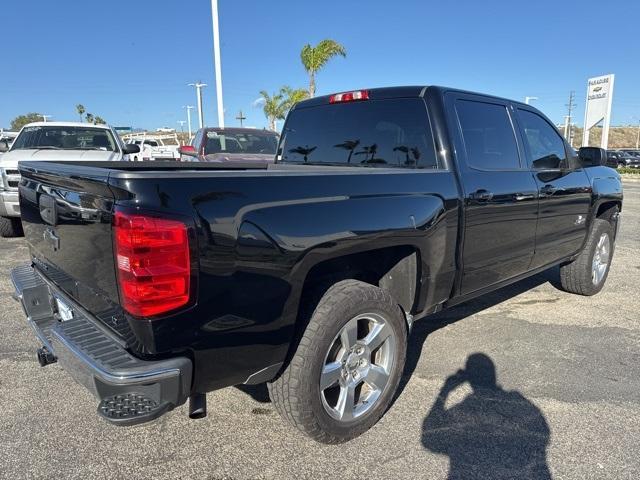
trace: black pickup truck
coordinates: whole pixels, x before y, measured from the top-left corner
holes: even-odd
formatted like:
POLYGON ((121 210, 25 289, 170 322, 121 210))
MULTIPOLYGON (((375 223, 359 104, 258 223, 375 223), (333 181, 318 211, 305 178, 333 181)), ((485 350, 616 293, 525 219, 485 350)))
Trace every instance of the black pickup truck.
POLYGON ((601 291, 609 272, 622 204, 622 186, 618 172, 605 166, 604 150, 584 147, 577 155, 547 118, 532 106, 500 98, 440 87, 397 87, 355 91, 314 98, 297 104, 288 115, 274 163, 178 164, 27 162, 21 164, 20 199, 23 225, 31 256, 30 263, 11 272, 17 295, 41 344, 37 355, 42 365, 58 361, 68 373, 98 396, 98 414, 114 424, 128 425, 151 420, 189 400, 189 414, 196 418, 206 415, 205 392, 233 385, 267 383, 272 400, 281 415, 312 438, 329 444, 349 440, 373 426, 390 405, 403 371, 408 336, 415 320, 558 265, 563 290, 588 296, 601 291))

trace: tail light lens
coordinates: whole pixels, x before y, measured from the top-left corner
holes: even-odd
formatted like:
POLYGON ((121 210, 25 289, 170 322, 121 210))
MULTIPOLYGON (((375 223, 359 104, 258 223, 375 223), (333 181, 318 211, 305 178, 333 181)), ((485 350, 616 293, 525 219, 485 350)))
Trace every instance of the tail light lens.
POLYGON ((135 214, 116 212, 113 224, 117 274, 123 308, 132 315, 140 317, 150 317, 171 311, 187 304, 190 298, 191 276, 190 251, 187 225, 180 221, 135 214))

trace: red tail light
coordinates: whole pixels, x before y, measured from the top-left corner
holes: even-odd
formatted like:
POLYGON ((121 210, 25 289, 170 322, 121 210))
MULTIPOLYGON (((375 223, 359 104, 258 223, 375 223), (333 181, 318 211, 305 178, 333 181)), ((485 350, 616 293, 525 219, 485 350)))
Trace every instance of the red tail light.
POLYGON ((191 277, 190 255, 187 225, 179 221, 142 215, 116 212, 114 220, 114 232, 116 256, 116 265, 123 308, 134 316, 147 317, 167 312, 183 306, 189 302, 191 277))
POLYGON ((339 103, 355 101, 368 100, 369 98, 369 90, 357 90, 359 91, 354 91, 335 94, 330 96, 329 101, 331 103, 339 103))
POLYGON ((184 154, 195 154, 196 152, 196 148, 190 145, 184 145, 179 147, 179 153, 184 154))

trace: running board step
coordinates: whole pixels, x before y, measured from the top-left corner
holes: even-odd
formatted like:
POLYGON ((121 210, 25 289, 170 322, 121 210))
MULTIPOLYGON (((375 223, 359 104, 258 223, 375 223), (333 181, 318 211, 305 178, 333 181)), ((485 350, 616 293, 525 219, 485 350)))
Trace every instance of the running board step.
POLYGON ((103 399, 98 406, 97 413, 109 422, 116 425, 127 426, 139 424, 154 420, 169 410, 170 403, 166 402, 159 403, 144 394, 132 392, 114 395, 103 399))

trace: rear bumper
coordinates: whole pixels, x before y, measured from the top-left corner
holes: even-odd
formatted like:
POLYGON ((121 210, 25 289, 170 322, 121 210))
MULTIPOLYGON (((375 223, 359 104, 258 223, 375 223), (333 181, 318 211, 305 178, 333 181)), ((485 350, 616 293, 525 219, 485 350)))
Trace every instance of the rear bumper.
POLYGON ((0 194, 0 216, 9 217, 20 217, 20 209, 18 191, 2 191, 0 194))
POLYGON ((74 379, 93 393, 99 399, 98 414, 114 424, 127 425, 141 423, 152 420, 186 401, 190 393, 192 374, 192 362, 185 356, 156 361, 145 361, 131 355, 124 347, 121 342, 97 322, 89 313, 58 289, 29 264, 14 269, 11 274, 15 290, 15 298, 21 303, 31 327, 42 344, 74 379), (56 308, 56 298, 68 306, 73 313, 73 318, 62 322, 56 308))

